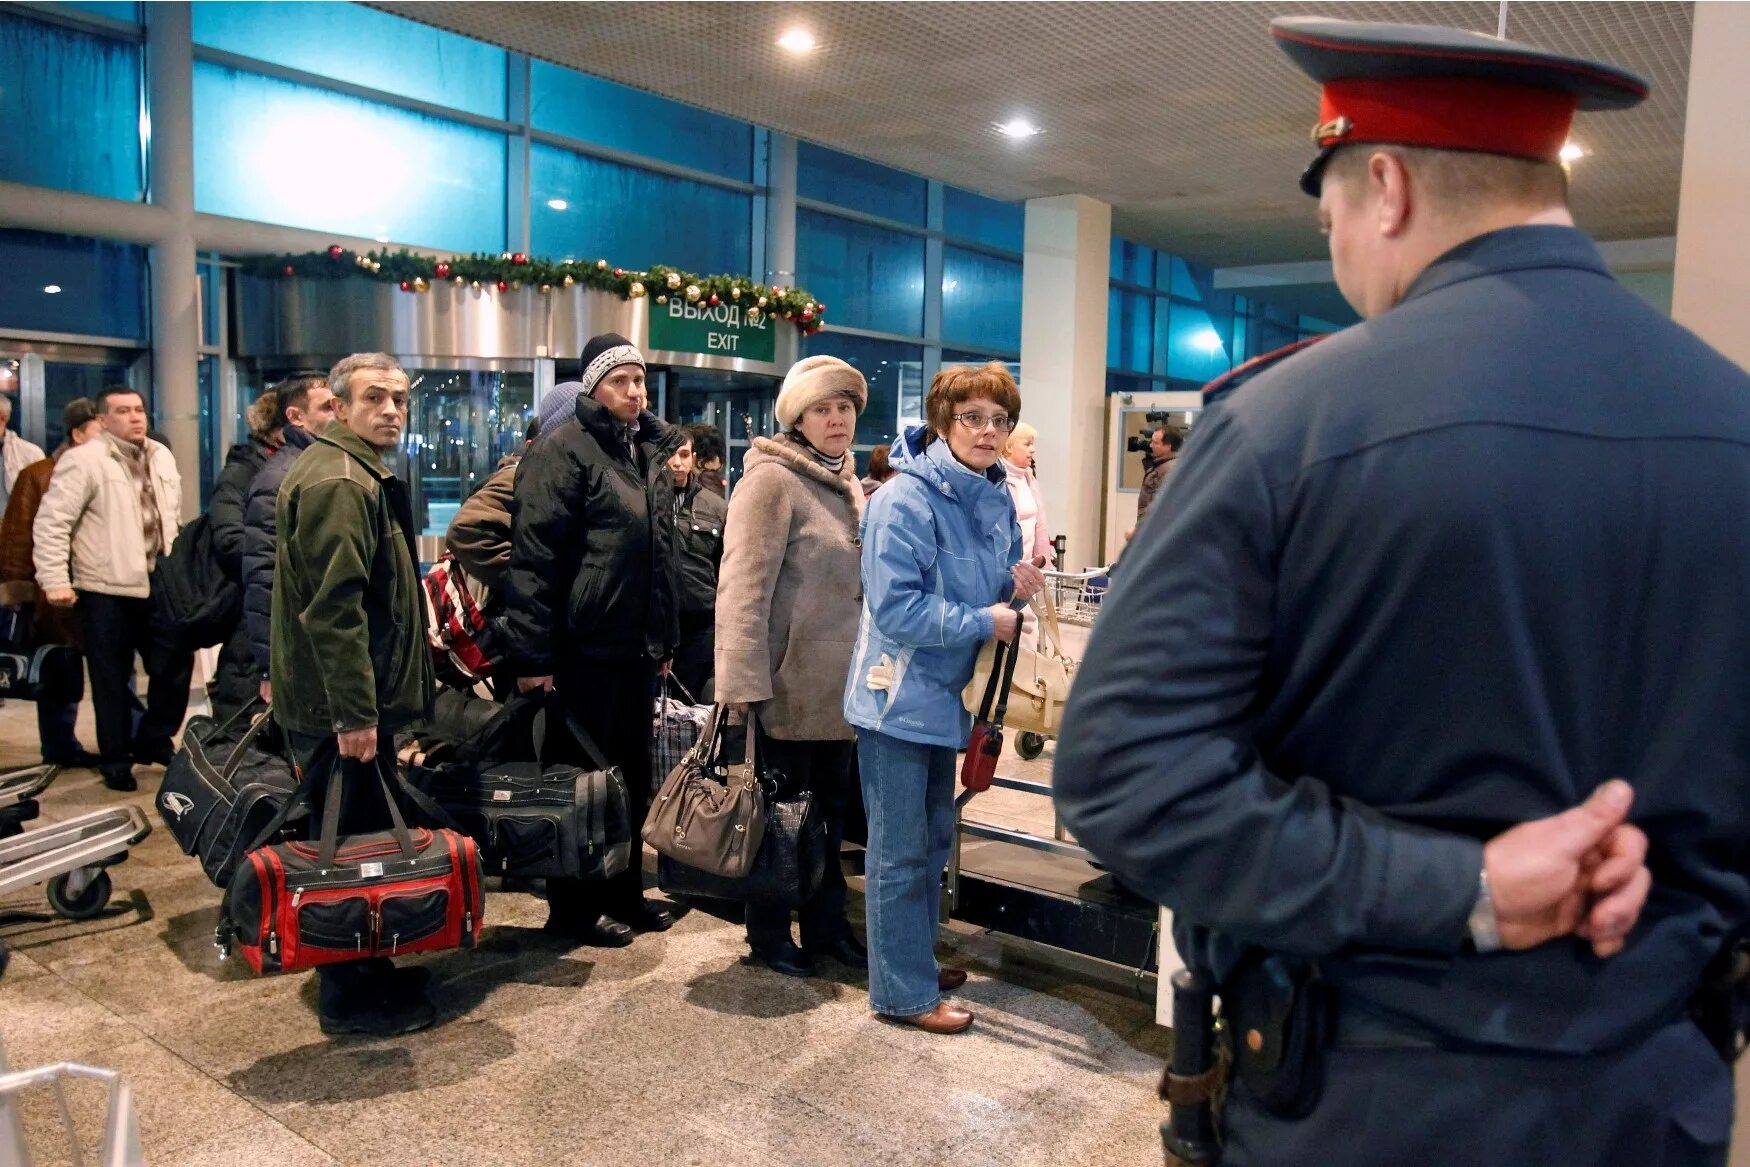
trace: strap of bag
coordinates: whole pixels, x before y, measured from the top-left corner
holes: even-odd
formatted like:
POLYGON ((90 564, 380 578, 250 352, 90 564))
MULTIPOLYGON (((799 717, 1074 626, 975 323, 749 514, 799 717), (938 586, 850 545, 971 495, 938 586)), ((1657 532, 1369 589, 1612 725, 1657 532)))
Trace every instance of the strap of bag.
MULTIPOLYGON (((985 719, 994 727, 999 729, 1003 726, 1019 656, 1018 629, 1016 640, 1008 643, 998 642, 998 655, 1000 662, 993 660, 991 684, 996 689, 994 710, 985 719)), ((991 695, 987 689, 986 701, 988 705, 991 695)))
MULTIPOLYGON (((319 862, 325 866, 335 862, 339 839, 338 828, 342 775, 348 760, 337 756, 330 770, 319 844, 319 862)), ((369 764, 389 813, 392 833, 404 858, 410 860, 417 859, 417 852, 388 778, 393 762, 380 756, 369 764)))
POLYGON ((671 671, 660 678, 663 691, 663 696, 667 696, 670 689, 678 691, 688 705, 694 705, 698 704, 697 700, 674 676, 671 671))
POLYGON ((300 785, 245 849, 245 853, 259 849, 282 828, 299 809, 308 806, 317 784, 324 777, 320 771, 313 770, 300 775, 300 785))
POLYGON ((1045 628, 1054 648, 1059 656, 1063 655, 1063 641, 1058 613, 1052 589, 1049 585, 1030 601, 1040 618, 1041 626, 1045 628))
MULTIPOLYGON (((256 717, 250 727, 232 749, 221 766, 221 774, 228 782, 241 764, 248 749, 271 721, 271 706, 266 706, 256 717)), ((225 722, 225 727, 229 727, 240 716, 241 712, 225 722)), ((244 706, 246 711, 251 706, 244 706)))
POLYGON ((592 766, 599 771, 605 771, 613 768, 590 734, 558 696, 547 693, 542 699, 542 709, 537 713, 533 730, 537 757, 544 766, 546 759, 546 721, 556 707, 560 710, 567 730, 582 748, 592 766))

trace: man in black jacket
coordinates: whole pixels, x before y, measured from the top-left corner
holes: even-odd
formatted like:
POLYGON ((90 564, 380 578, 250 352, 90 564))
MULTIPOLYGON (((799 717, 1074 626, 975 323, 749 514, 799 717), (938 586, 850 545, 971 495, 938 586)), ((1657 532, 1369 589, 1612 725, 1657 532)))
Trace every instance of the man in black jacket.
MULTIPOLYGON (((649 751, 655 676, 668 669, 678 638, 674 529, 674 479, 666 464, 685 436, 648 411, 643 356, 628 340, 611 334, 593 338, 584 349, 574 416, 544 431, 519 465, 511 504, 513 531, 506 627, 510 655, 523 689, 553 689, 569 720, 589 734, 626 781, 634 823, 641 823, 650 797, 649 751)), ((672 924, 670 913, 642 899, 642 866, 635 856, 626 874, 602 885, 549 879, 549 930, 594 944, 622 946, 631 942, 633 930, 664 930, 672 924)))
MULTIPOLYGON (((250 485, 282 443, 283 421, 274 390, 269 388, 248 409, 250 440, 234 445, 214 485, 208 509, 213 545, 221 571, 241 584, 246 502, 250 485)), ((221 646, 214 675, 207 688, 213 716, 224 721, 254 699, 257 686, 249 652, 247 630, 240 611, 238 622, 221 646)))
POLYGON ((302 371, 274 386, 284 443, 249 484, 243 520, 242 581, 244 592, 244 621, 253 679, 263 700, 271 700, 269 677, 273 580, 276 556, 276 506, 279 487, 297 458, 321 434, 335 415, 335 406, 325 373, 302 371))
POLYGON ((708 488, 695 463, 701 430, 714 427, 685 426, 686 441, 668 461, 676 489, 675 510, 679 599, 679 641, 674 660, 674 677, 695 701, 710 701, 708 690, 714 673, 715 605, 728 504, 723 497, 708 488))

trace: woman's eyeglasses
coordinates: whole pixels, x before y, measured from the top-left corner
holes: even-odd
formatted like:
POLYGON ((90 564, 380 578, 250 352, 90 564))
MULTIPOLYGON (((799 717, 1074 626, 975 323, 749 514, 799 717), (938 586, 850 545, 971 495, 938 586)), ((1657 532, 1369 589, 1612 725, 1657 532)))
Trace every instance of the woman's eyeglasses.
POLYGON ((976 412, 953 414, 952 418, 973 432, 980 432, 988 427, 1000 432, 1011 432, 1016 424, 1015 419, 1006 415, 991 416, 976 412))

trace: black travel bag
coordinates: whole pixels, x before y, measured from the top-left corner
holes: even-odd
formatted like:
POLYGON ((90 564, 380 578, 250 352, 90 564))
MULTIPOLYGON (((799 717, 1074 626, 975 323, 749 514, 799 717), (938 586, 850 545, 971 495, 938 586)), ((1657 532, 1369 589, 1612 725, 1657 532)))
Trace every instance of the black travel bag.
POLYGON ((84 663, 79 650, 65 645, 42 645, 30 650, 18 649, 11 646, 0 647, 0 699, 14 699, 56 704, 71 704, 82 700, 84 693, 84 663))
MULTIPOLYGON (((207 877, 220 889, 226 888, 239 861, 262 829, 289 803, 299 784, 287 759, 257 747, 271 722, 270 710, 251 704, 221 724, 206 716, 191 719, 184 731, 182 745, 169 764, 155 802, 160 815, 184 853, 197 857, 207 877), (254 709, 261 710, 244 733, 236 735, 240 720, 254 709)), ((307 811, 293 816, 279 837, 300 837, 307 823, 307 811)))
POLYGON ((586 753, 593 768, 514 761, 483 765, 462 762, 414 767, 413 781, 478 843, 485 874, 511 877, 607 880, 624 872, 630 864, 636 835, 624 781, 618 769, 610 766, 586 731, 567 717, 568 729, 586 753))

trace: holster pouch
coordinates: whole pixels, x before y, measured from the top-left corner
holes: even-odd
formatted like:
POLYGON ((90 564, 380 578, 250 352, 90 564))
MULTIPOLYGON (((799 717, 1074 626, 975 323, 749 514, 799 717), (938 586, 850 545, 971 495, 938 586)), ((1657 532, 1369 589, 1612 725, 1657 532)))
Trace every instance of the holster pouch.
POLYGON ((1732 1065, 1750 1043, 1750 938, 1736 936, 1726 943, 1704 971, 1701 983, 1689 1002, 1689 1015, 1727 1065, 1732 1065))
POLYGON ((1230 1025, 1234 1075, 1268 1113, 1287 1119, 1303 1118, 1318 1103, 1324 1085, 1324 1058, 1334 1030, 1334 994, 1314 963, 1254 950, 1232 971, 1221 992, 1223 1008, 1230 1025))
POLYGON ((1228 1066, 1219 1042, 1213 1012, 1213 979, 1190 969, 1181 969, 1172 975, 1174 1049, 1160 1081, 1158 1096, 1170 1106, 1169 1118, 1160 1125, 1167 1167, 1213 1167, 1221 1161, 1220 1106, 1225 1095, 1228 1066))

